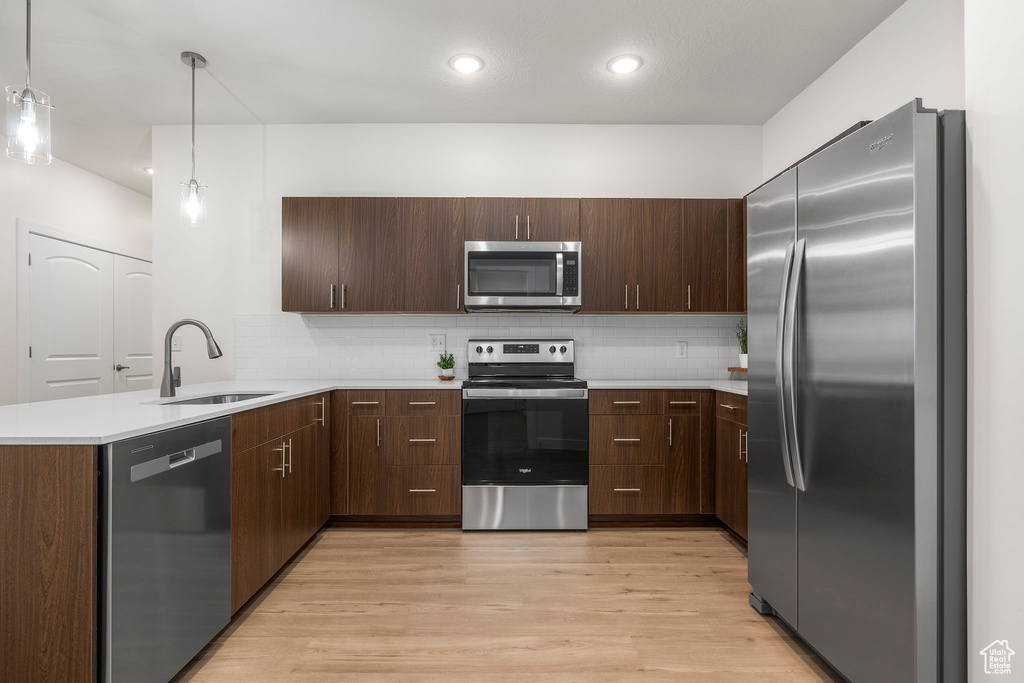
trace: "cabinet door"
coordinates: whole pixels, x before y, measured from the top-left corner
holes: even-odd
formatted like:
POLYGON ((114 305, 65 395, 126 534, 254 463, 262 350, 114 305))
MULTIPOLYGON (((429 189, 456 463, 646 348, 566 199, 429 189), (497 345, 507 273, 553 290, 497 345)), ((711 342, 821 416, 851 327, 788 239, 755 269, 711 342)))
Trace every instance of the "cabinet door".
POLYGON ((729 199, 727 209, 727 307, 729 312, 745 313, 747 309, 746 292, 746 202, 742 199, 729 199))
POLYGON ((399 198, 398 203, 398 231, 403 243, 395 245, 395 254, 402 257, 393 259, 388 268, 403 268, 405 285, 403 312, 456 312, 462 310, 463 292, 462 292, 465 231, 465 198, 399 198))
POLYGON ((694 403, 691 410, 681 410, 664 418, 669 435, 669 442, 665 457, 665 491, 663 512, 667 514, 679 514, 700 513, 701 462, 700 417, 698 405, 694 403))
POLYGON ((321 526, 318 520, 318 509, 317 481, 318 469, 317 426, 311 425, 285 436, 284 440, 287 445, 286 464, 286 473, 282 481, 280 564, 286 563, 321 526))
POLYGON ((232 455, 231 482, 231 505, 232 513, 231 536, 231 576, 232 614, 236 611, 269 580, 281 566, 280 541, 282 534, 281 510, 283 462, 284 454, 279 442, 270 442, 232 455))
POLYGON ((337 310, 338 257, 339 253, 338 220, 339 199, 335 198, 285 197, 282 201, 282 310, 298 312, 325 312, 337 310), (332 286, 336 292, 332 298, 332 286))
POLYGON ((655 312, 677 312, 683 310, 683 286, 679 268, 681 247, 682 199, 635 199, 632 203, 634 229, 637 233, 638 247, 638 256, 634 261, 630 278, 631 296, 630 306, 632 310, 655 312))
POLYGON ((369 416, 350 416, 348 421, 349 451, 349 515, 378 515, 385 514, 385 471, 383 417, 369 416))
POLYGON ((734 529, 742 538, 746 539, 748 527, 747 484, 748 441, 746 425, 738 425, 741 443, 739 447, 744 457, 737 463, 737 475, 735 479, 735 493, 736 497, 735 514, 735 524, 734 529))
POLYGON ((683 199, 683 246, 682 251, 683 289, 683 311, 698 312, 725 312, 727 289, 727 199, 683 199))
POLYGON ((316 511, 315 518, 318 527, 326 523, 330 513, 332 489, 331 470, 331 461, 333 445, 332 436, 333 427, 332 396, 329 392, 318 396, 319 412, 315 426, 316 460, 315 488, 316 492, 316 511))
POLYGON ((740 483, 742 459, 742 442, 741 435, 745 428, 736 423, 719 418, 717 422, 716 435, 716 513, 720 520, 736 532, 740 534, 741 523, 745 523, 745 513, 741 513, 742 502, 739 495, 740 490, 745 488, 745 482, 740 483))
POLYGON ((380 267, 387 263, 391 255, 384 248, 389 240, 394 239, 397 204, 396 198, 380 197, 368 198, 349 197, 337 199, 339 205, 338 232, 338 283, 334 310, 342 312, 360 312, 398 310, 384 290, 384 283, 388 269, 380 267))
POLYGON ((591 415, 589 419, 589 461, 591 465, 663 465, 664 450, 668 435, 662 427, 663 419, 658 415, 591 415))
POLYGON ((631 199, 593 199, 583 198, 581 202, 581 241, 583 245, 583 253, 581 257, 582 279, 582 311, 587 312, 621 312, 630 310, 629 278, 636 239, 632 230, 631 199))
POLYGON ((654 515, 662 512, 663 466, 613 466, 591 465, 589 469, 590 476, 588 489, 589 509, 590 514, 629 515, 654 515))
POLYGON ((332 393, 330 404, 331 408, 330 455, 330 514, 337 515, 343 515, 348 514, 349 506, 348 403, 347 392, 338 390, 332 393))
POLYGON ((466 241, 513 241, 519 239, 526 239, 525 215, 523 213, 523 199, 516 197, 481 198, 471 197, 466 199, 466 241))
POLYGON ((520 237, 533 241, 560 241, 569 242, 580 241, 580 198, 528 198, 523 201, 526 217, 526 226, 525 237, 520 224, 520 237))
POLYGON ((459 515, 461 506, 461 491, 460 468, 453 466, 396 466, 388 468, 387 479, 387 515, 459 515))

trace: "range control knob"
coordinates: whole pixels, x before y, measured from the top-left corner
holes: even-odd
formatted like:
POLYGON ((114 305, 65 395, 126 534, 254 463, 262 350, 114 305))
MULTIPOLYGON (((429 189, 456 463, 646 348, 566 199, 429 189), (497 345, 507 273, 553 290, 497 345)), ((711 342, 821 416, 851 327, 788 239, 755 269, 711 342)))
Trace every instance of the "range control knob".
POLYGON ((552 355, 553 354, 556 352, 556 348, 553 344, 552 346, 550 346, 549 351, 552 355))
POLYGON ((476 352, 479 354, 480 354, 484 351, 483 350, 482 346, 477 346, 476 348, 476 352))
POLYGON ((487 353, 489 354, 493 352, 493 348, 492 346, 488 346, 486 349, 487 353))
POLYGON ((567 347, 563 345, 563 346, 560 347, 560 352, 563 354, 567 352, 567 347))

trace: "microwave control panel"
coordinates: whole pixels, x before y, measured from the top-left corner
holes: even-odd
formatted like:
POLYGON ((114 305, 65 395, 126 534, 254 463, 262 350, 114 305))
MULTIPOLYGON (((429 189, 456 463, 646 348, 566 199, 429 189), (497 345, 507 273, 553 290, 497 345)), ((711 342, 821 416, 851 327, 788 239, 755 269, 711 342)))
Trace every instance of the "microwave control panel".
POLYGON ((579 295, 579 257, 578 252, 565 252, 563 259, 563 283, 562 296, 569 297, 574 297, 579 295))

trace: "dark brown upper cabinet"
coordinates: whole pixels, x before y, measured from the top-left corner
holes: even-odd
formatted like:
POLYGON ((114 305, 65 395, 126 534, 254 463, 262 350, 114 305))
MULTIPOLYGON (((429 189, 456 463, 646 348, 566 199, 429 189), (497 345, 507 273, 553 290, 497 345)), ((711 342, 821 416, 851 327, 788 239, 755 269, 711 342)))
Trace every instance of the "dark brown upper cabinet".
POLYGON ((483 198, 470 197, 466 201, 466 241, 580 241, 580 200, 576 198, 515 198, 511 197, 483 198))
POLYGON ((729 199, 727 213, 727 311, 737 313, 745 313, 747 309, 746 276, 747 271, 746 254, 746 203, 744 199, 729 199))
POLYGON ((681 310, 685 312, 727 312, 727 220, 729 200, 721 199, 683 199, 683 228, 682 271, 683 299, 681 310))
POLYGON ((624 312, 629 310, 630 293, 629 285, 635 236, 632 227, 632 200, 609 198, 583 198, 581 202, 581 240, 582 246, 581 267, 582 271, 581 282, 582 312, 624 312))
POLYGON ((682 281, 678 270, 681 254, 682 199, 633 199, 632 203, 633 229, 636 233, 632 275, 630 279, 633 289, 630 309, 641 312, 677 312, 683 309, 682 281))
POLYGON ((388 197, 372 198, 342 197, 337 199, 339 205, 337 234, 338 244, 338 277, 336 289, 335 311, 345 313, 398 310, 399 300, 391 297, 391 290, 387 287, 389 256, 387 245, 396 238, 397 199, 388 197))
POLYGON ((466 200, 460 197, 448 198, 398 198, 397 235, 384 254, 388 254, 387 270, 396 272, 391 277, 395 296, 401 287, 404 296, 401 307, 389 310, 412 312, 458 312, 463 310, 463 282, 466 200))
POLYGON ((339 199, 335 198, 284 197, 282 201, 282 309, 286 311, 305 312, 328 312, 338 310, 339 301, 337 288, 339 263, 338 226, 339 199))

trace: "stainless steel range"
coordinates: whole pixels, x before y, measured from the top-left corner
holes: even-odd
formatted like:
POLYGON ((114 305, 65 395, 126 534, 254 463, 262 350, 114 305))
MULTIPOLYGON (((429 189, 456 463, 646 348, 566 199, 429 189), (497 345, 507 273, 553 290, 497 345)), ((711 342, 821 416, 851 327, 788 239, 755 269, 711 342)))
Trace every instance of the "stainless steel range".
POLYGON ((586 530, 588 510, 588 383, 574 377, 574 342, 570 339, 470 339, 469 344, 469 377, 463 384, 463 427, 462 450, 463 502, 462 526, 464 530, 586 530))

